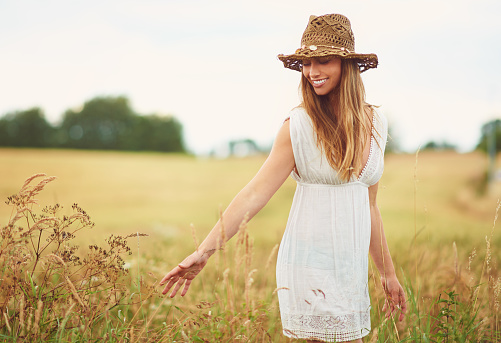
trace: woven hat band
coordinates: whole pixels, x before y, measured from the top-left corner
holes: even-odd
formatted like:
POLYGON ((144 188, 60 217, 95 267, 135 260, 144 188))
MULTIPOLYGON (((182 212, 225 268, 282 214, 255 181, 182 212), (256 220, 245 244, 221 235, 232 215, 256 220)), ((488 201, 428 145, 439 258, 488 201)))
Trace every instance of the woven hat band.
POLYGON ((313 45, 304 45, 299 49, 296 50, 296 53, 304 52, 304 50, 317 51, 315 50, 322 49, 326 49, 334 51, 351 53, 352 51, 344 47, 340 47, 332 45, 317 45, 311 44, 313 45))

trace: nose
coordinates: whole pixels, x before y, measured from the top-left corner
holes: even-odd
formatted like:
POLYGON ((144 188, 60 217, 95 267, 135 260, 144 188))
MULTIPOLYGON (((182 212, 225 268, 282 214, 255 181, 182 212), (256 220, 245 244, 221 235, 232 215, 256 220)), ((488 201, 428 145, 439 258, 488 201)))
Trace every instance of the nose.
POLYGON ((312 60, 310 66, 309 74, 310 78, 314 78, 319 76, 320 75, 320 71, 319 68, 318 63, 315 62, 317 61, 312 60))

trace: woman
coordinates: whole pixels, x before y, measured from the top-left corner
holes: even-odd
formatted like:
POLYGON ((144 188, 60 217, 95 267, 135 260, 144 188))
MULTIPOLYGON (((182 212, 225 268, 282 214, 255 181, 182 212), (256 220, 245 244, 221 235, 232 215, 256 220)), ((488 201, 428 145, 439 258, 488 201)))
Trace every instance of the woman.
POLYGON ((239 225, 246 214, 251 218, 265 205, 290 174, 298 183, 285 233, 279 249, 277 265, 277 285, 283 329, 286 336, 317 342, 359 342, 370 332, 370 304, 368 292, 368 256, 369 252, 380 273, 387 300, 383 309, 389 316, 400 309, 400 321, 406 312, 405 294, 396 276, 384 233, 381 216, 376 201, 378 182, 383 172, 383 156, 387 133, 386 119, 373 107, 365 102, 365 94, 360 72, 377 67, 377 56, 373 54, 358 54, 354 52, 354 39, 349 20, 338 13, 316 17, 311 15, 300 46, 293 55, 278 55, 285 67, 302 72, 301 85, 303 101, 300 106, 294 109, 279 131, 269 156, 257 174, 232 201, 219 221, 196 251, 188 257, 162 279, 161 284, 165 284, 164 295, 174 286, 171 298, 183 287, 181 295, 185 295, 194 277, 202 270, 209 258, 220 247, 221 230, 224 226, 226 240, 230 239, 238 230, 239 225))

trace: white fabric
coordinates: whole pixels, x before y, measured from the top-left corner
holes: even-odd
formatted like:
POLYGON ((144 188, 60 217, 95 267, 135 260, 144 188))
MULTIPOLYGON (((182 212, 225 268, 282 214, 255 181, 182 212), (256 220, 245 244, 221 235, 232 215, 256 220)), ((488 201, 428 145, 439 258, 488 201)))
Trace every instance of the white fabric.
POLYGON ((338 342, 359 339, 370 332, 370 301, 368 291, 368 257, 371 229, 368 186, 375 184, 381 177, 384 165, 383 157, 387 133, 387 121, 379 112, 375 110, 373 132, 368 160, 358 179, 355 175, 349 183, 339 180, 336 170, 332 169, 318 147, 311 120, 303 108, 296 108, 290 114, 290 133, 297 172, 292 173, 297 185, 287 225, 280 247, 277 260, 277 276, 278 294, 282 323, 285 335, 292 338, 313 339, 329 342, 338 342))

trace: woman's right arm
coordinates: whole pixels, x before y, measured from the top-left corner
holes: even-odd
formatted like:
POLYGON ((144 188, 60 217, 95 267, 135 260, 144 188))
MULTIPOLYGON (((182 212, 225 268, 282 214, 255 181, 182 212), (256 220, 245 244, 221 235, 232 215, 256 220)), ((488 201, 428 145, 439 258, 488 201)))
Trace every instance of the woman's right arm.
POLYGON ((250 221, 267 203, 285 181, 292 171, 295 165, 289 129, 290 121, 288 120, 283 124, 278 133, 269 156, 254 178, 237 194, 211 231, 195 252, 190 255, 171 271, 161 280, 160 285, 166 285, 162 293, 166 294, 175 285, 170 297, 174 297, 179 289, 184 285, 181 296, 185 295, 189 288, 192 281, 204 267, 212 254, 222 246, 222 231, 224 227, 224 237, 226 241, 236 234, 243 219, 247 216, 250 221))

